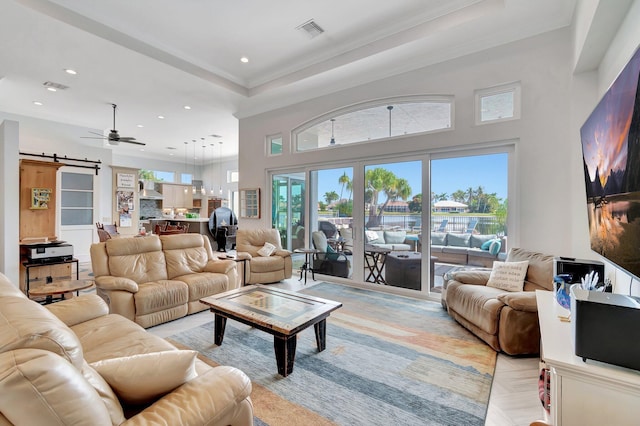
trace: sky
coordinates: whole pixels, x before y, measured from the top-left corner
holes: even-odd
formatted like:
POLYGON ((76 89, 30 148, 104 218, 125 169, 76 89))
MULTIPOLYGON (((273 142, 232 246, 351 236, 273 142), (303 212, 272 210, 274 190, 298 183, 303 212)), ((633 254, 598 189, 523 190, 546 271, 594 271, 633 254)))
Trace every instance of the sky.
MULTIPOLYGON (((457 190, 465 190, 470 187, 475 188, 482 185, 485 193, 495 193, 504 201, 507 197, 507 154, 494 154, 488 155, 432 160, 432 191, 438 194, 443 193, 450 195, 457 190)), ((410 162, 374 164, 366 168, 382 167, 393 172, 397 176, 407 180, 412 189, 412 196, 423 192, 421 185, 421 162, 417 161, 408 161, 410 162)), ((323 170, 319 172, 319 194, 322 199, 326 192, 335 191, 339 196, 341 187, 337 181, 345 171, 350 178, 354 175, 349 167, 329 170, 323 170)), ((341 198, 348 198, 346 188, 341 198)))

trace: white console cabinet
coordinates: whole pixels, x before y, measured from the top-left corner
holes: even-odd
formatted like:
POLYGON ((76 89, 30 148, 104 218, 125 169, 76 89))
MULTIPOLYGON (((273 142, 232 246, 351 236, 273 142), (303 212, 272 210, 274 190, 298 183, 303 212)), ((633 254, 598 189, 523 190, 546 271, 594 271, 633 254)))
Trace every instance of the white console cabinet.
POLYGON ((640 372, 592 360, 582 361, 582 358, 575 356, 571 324, 558 319, 559 314, 568 312, 559 306, 555 300, 553 292, 537 290, 536 294, 542 343, 542 358, 551 372, 551 423, 556 426, 591 425, 614 425, 619 426, 640 424, 640 372))

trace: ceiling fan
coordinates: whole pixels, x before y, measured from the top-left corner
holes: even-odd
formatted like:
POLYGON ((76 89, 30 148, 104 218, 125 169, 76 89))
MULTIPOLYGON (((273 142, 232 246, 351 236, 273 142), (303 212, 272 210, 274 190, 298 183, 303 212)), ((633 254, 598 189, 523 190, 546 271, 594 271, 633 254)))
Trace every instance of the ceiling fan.
POLYGON ((117 105, 112 103, 113 111, 113 127, 107 137, 99 133, 93 132, 88 132, 99 136, 101 137, 81 137, 83 138, 96 139, 100 139, 107 140, 110 145, 117 145, 121 142, 139 145, 143 146, 147 144, 137 141, 135 137, 124 137, 120 136, 115 128, 115 120, 117 105))

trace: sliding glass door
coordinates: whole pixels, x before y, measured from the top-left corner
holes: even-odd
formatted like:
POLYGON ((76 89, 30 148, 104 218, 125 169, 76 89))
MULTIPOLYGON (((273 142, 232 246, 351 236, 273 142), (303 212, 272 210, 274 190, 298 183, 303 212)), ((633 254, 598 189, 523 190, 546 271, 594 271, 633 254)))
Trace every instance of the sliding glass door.
POLYGON ((418 156, 371 160, 362 159, 339 167, 312 167, 293 173, 273 174, 273 225, 281 231, 283 246, 293 251, 297 248, 314 248, 318 250, 313 266, 317 274, 335 277, 336 281, 351 281, 360 285, 403 293, 439 297, 447 273, 456 269, 490 267, 493 261, 503 259, 507 250, 507 200, 510 156, 514 146, 484 150, 433 154, 426 152, 418 156), (500 245, 489 243, 499 239, 500 245))
POLYGON ((494 153, 457 156, 437 156, 431 160, 431 200, 430 243, 431 255, 435 265, 432 292, 441 292, 448 272, 465 268, 490 268, 495 260, 502 260, 507 254, 508 174, 509 150, 505 148, 494 153))
POLYGON ((294 173, 274 174, 272 177, 272 227, 279 230, 281 238, 281 243, 282 247, 291 251, 305 246, 305 235, 304 231, 305 213, 305 173, 294 173))
POLYGON ((336 168, 320 169, 310 171, 309 197, 310 197, 309 233, 310 248, 314 248, 319 251, 315 260, 314 269, 319 273, 345 279, 353 277, 353 253, 354 247, 353 224, 353 167, 340 167, 336 168))
POLYGON ((368 163, 364 165, 364 185, 360 188, 363 193, 364 205, 363 213, 364 231, 364 246, 361 255, 364 263, 365 281, 380 286, 389 286, 419 291, 423 290, 421 236, 422 210, 422 161, 404 161, 368 163))

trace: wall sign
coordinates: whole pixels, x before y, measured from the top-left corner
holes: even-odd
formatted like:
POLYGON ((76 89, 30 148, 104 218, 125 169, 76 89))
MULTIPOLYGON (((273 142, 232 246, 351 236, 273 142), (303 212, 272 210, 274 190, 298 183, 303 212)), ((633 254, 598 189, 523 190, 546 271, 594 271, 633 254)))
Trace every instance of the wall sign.
POLYGON ((117 181, 116 186, 119 188, 136 188, 136 174, 132 173, 117 173, 117 181))

